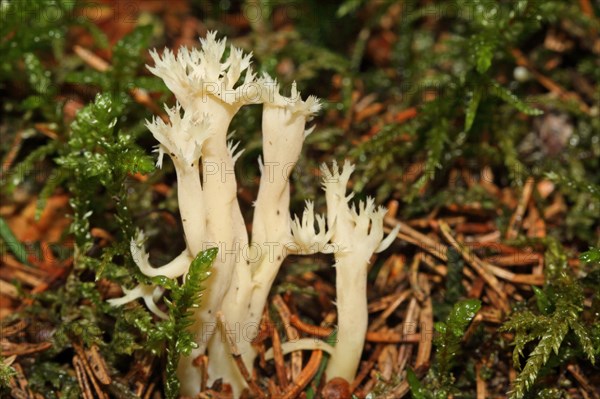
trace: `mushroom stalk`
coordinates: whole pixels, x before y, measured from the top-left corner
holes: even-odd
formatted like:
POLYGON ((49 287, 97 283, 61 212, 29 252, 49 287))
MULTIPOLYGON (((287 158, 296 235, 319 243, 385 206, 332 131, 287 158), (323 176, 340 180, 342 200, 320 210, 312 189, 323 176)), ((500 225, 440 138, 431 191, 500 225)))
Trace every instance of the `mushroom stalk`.
MULTIPOLYGON (((206 223, 206 235, 197 243, 206 248, 215 246, 220 250, 214 261, 210 277, 206 280, 206 286, 200 306, 195 313, 195 318, 205 324, 214 324, 216 320, 216 312, 220 310, 223 298, 230 285, 237 256, 235 249, 241 243, 234 240, 234 230, 239 230, 238 226, 245 227, 237 199, 237 185, 234 172, 234 160, 228 149, 226 141, 228 126, 239 107, 227 104, 211 95, 205 95, 195 100, 194 106, 210 111, 212 133, 204 144, 202 151, 202 171, 203 193, 206 198, 203 211, 209 216, 206 223)), ((198 325, 192 328, 202 333, 197 334, 200 354, 202 353, 215 330, 198 325)))
POLYGON ((184 167, 176 167, 177 183, 177 191, 180 215, 185 235, 185 240, 192 256, 194 256, 204 249, 202 243, 205 236, 205 229, 206 223, 205 210, 203 202, 203 193, 200 181, 198 161, 184 167))
MULTIPOLYGON (((251 344, 258 333, 263 311, 272 285, 288 251, 285 247, 293 240, 290 230, 290 216, 289 212, 290 196, 290 175, 299 157, 304 139, 308 133, 305 131, 306 123, 319 108, 319 103, 313 96, 303 101, 293 84, 290 98, 279 94, 279 87, 275 81, 265 76, 263 83, 262 97, 264 102, 262 123, 263 137, 263 162, 260 163, 261 177, 253 221, 252 244, 244 254, 244 259, 236 264, 231 286, 224 299, 222 310, 229 325, 236 329, 238 349, 247 368, 251 369, 257 353, 251 344)), ((227 375, 235 393, 240 392, 246 384, 231 358, 223 354, 223 332, 219 329, 220 337, 214 337, 209 345, 209 353, 216 354, 219 359, 215 364, 220 368, 218 375, 227 375)))
POLYGON ((261 167, 261 179, 254 218, 252 244, 263 249, 259 261, 254 263, 252 269, 253 291, 246 323, 253 325, 259 324, 267 300, 270 289, 281 266, 289 251, 286 247, 294 241, 291 232, 291 220, 289 212, 290 198, 290 176, 299 158, 304 140, 311 130, 306 131, 306 124, 320 108, 320 102, 312 96, 303 102, 294 82, 289 98, 279 93, 279 85, 273 80, 265 76, 265 85, 262 127, 263 133, 263 156, 264 162, 261 167))
POLYGON ((326 373, 328 381, 338 376, 352 383, 356 374, 360 361, 368 325, 367 288, 367 263, 360 264, 352 255, 336 258, 336 304, 338 317, 337 328, 337 340, 333 350, 334 354, 328 362, 326 373))
POLYGON ((338 376, 352 383, 359 365, 368 325, 367 290, 367 275, 369 261, 373 253, 382 251, 390 245, 398 230, 392 231, 387 239, 383 239, 383 218, 386 211, 383 207, 376 208, 373 199, 368 197, 365 201, 361 201, 353 207, 347 205, 353 194, 346 196, 346 188, 354 166, 346 162, 341 171, 335 161, 331 170, 325 164, 321 167, 328 211, 328 226, 332 233, 332 242, 336 248, 335 256, 336 282, 336 303, 338 314, 338 323, 337 342, 326 370, 328 381, 338 376))

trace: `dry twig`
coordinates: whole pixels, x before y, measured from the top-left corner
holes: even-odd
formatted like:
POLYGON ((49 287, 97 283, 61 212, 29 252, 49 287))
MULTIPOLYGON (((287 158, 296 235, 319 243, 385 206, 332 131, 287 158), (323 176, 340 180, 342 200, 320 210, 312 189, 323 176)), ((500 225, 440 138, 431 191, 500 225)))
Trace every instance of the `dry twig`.
POLYGON ((248 385, 251 392, 255 397, 262 398, 266 398, 265 394, 262 391, 251 376, 242 359, 238 349, 231 329, 227 325, 226 321, 222 312, 218 311, 217 314, 217 320, 220 322, 226 333, 228 345, 233 358, 242 376, 248 385))

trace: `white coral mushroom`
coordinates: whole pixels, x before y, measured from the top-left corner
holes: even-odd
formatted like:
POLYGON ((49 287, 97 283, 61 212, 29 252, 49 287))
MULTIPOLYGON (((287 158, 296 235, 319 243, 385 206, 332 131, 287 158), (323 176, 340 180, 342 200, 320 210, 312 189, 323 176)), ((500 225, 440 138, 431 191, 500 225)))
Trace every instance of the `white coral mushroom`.
POLYGON ((367 277, 369 260, 373 253, 386 248, 397 234, 397 230, 390 232, 391 239, 383 240, 383 218, 386 211, 384 207, 376 208, 372 198, 359 202, 356 208, 350 208, 348 202, 353 195, 346 196, 346 187, 354 166, 346 162, 341 172, 335 162, 331 170, 324 164, 321 169, 323 174, 323 184, 326 194, 329 229, 333 231, 332 242, 339 247, 339 251, 335 252, 336 286, 336 302, 338 317, 337 343, 326 370, 327 378, 341 377, 350 382, 354 379, 359 365, 368 325, 367 292, 367 277))
MULTIPOLYGON (((322 105, 315 96, 302 99, 294 82, 289 96, 282 95, 278 83, 266 74, 258 80, 251 68, 251 56, 232 46, 225 58, 226 39, 216 40, 216 32, 210 32, 197 49, 180 48, 176 54, 166 48, 161 56, 155 51, 150 51, 155 64, 148 69, 162 79, 177 98, 177 105, 167 110, 170 123, 155 119, 146 125, 159 142, 157 164, 161 166, 165 152, 172 158, 177 175, 177 192, 180 214, 187 246, 181 254, 163 267, 153 267, 144 248, 142 233, 131 241, 131 251, 136 264, 148 276, 164 275, 173 279, 186 273, 194 256, 209 246, 219 246, 219 254, 212 266, 210 277, 206 280, 200 307, 194 313, 195 322, 191 327, 198 344, 192 355, 181 359, 178 370, 182 394, 190 397, 199 394, 203 376, 192 364, 193 358, 208 351, 209 365, 209 383, 219 378, 232 386, 234 397, 238 398, 246 384, 233 360, 222 328, 214 328, 216 313, 223 314, 228 325, 241 329, 237 346, 246 367, 251 370, 257 353, 251 344, 257 334, 270 289, 287 254, 335 253, 338 297, 338 343, 334 349, 320 345, 333 353, 328 370, 328 377, 341 376, 349 380, 353 378, 361 354, 367 322, 366 293, 366 274, 370 255, 385 248, 394 237, 382 241, 384 208, 377 208, 371 198, 352 209, 347 205, 353 194, 346 195, 347 184, 354 167, 346 161, 341 172, 335 162, 332 169, 322 166, 328 218, 315 214, 313 202, 307 202, 302 219, 290 217, 290 176, 299 158, 304 140, 311 131, 306 125, 322 105), (228 129, 234 115, 245 104, 263 103, 262 123, 263 145, 260 186, 257 195, 250 239, 238 202, 234 166, 241 152, 229 138, 228 129)), ((125 290, 124 297, 111 300, 111 304, 118 306, 141 297, 157 315, 165 316, 156 305, 160 290, 142 284, 132 290, 125 290)), ((303 340, 291 348, 306 348, 310 342, 303 340)))

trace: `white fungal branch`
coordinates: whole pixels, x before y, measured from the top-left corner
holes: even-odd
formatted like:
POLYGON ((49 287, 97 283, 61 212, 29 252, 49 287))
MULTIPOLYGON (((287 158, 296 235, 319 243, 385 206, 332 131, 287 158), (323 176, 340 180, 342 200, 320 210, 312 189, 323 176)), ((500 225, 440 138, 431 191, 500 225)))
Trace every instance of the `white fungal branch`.
POLYGON ((191 111, 185 111, 181 115, 181 106, 178 102, 173 108, 165 107, 170 123, 166 123, 160 118, 154 117, 152 121, 147 121, 146 126, 152 133, 156 140, 160 142, 165 152, 169 153, 174 163, 179 164, 183 166, 194 163, 200 158, 202 146, 204 142, 209 136, 209 129, 210 123, 208 114, 201 114, 191 111), (174 130, 178 134, 171 134, 174 130))
MULTIPOLYGON (((299 340, 285 342, 281 344, 281 350, 284 355, 297 351, 302 350, 321 350, 331 355, 334 353, 334 347, 322 341, 317 340, 310 338, 297 339, 299 340)), ((265 353, 265 360, 272 360, 274 356, 273 348, 269 348, 265 353)))
MULTIPOLYGON (((383 240, 383 208, 377 208, 371 198, 352 208, 348 204, 353 194, 346 195, 346 188, 354 166, 346 162, 341 171, 335 161, 331 169, 322 165, 323 183, 327 205, 327 216, 315 214, 314 203, 308 200, 301 218, 290 216, 290 177, 300 156, 304 140, 314 127, 307 129, 307 124, 321 108, 321 102, 313 95, 303 100, 294 82, 288 96, 282 94, 276 81, 267 74, 257 79, 251 68, 251 55, 231 46, 225 58, 226 39, 217 40, 215 32, 210 32, 205 39, 200 39, 200 49, 181 48, 175 53, 167 48, 160 55, 154 50, 150 52, 154 65, 147 68, 162 79, 177 99, 177 105, 167 109, 169 124, 156 118, 146 124, 159 144, 157 166, 161 167, 165 153, 171 158, 177 174, 177 193, 186 249, 169 263, 160 267, 153 267, 145 250, 143 233, 131 241, 131 251, 135 262, 144 275, 177 278, 186 274, 195 255, 209 247, 219 247, 219 252, 205 285, 201 305, 195 312, 195 323, 190 327, 199 346, 190 356, 182 358, 177 370, 181 385, 181 394, 192 397, 198 394, 203 377, 192 361, 196 356, 209 352, 209 382, 221 379, 232 386, 234 397, 238 398, 246 384, 231 356, 223 325, 216 322, 216 314, 221 311, 228 326, 236 329, 238 349, 247 368, 252 371, 256 353, 250 342, 256 337, 270 289, 286 256, 322 253, 334 254, 337 279, 338 342, 334 349, 325 343, 304 340, 283 344, 284 350, 323 349, 333 354, 327 370, 328 378, 340 376, 352 382, 361 354, 367 326, 366 276, 370 255, 386 248, 394 237, 383 240), (238 201, 234 165, 242 153, 239 142, 234 144, 228 131, 232 119, 243 105, 262 103, 262 156, 259 161, 261 176, 252 223, 251 242, 238 201)), ((160 288, 141 284, 110 303, 116 306, 141 298, 156 316, 167 317, 156 304, 162 293, 160 288)))
POLYGON ((109 303, 114 306, 120 306, 137 299, 141 297, 150 311, 159 317, 164 319, 168 318, 167 314, 158 308, 155 302, 159 299, 162 294, 162 288, 150 285, 140 284, 131 290, 123 289, 125 294, 122 298, 108 299, 109 303))
POLYGON ((332 239, 333 229, 327 230, 325 217, 321 215, 316 215, 316 220, 318 227, 318 233, 315 228, 315 222, 314 205, 312 201, 306 201, 306 206, 301 220, 296 216, 291 225, 291 229, 293 238, 293 242, 289 246, 290 253, 299 254, 314 254, 319 252, 324 253, 334 253, 336 247, 328 242, 332 239))
MULTIPOLYGON (((346 187, 354 166, 346 162, 341 172, 335 162, 331 170, 326 165, 322 165, 323 183, 326 194, 329 227, 332 231, 332 242, 340 249, 335 252, 336 286, 336 303, 338 314, 338 323, 337 342, 332 356, 327 366, 327 379, 340 377, 352 382, 358 368, 368 325, 367 291, 367 276, 370 257, 378 250, 386 249, 384 244, 391 245, 392 239, 383 240, 383 220, 386 210, 382 207, 376 208, 372 198, 361 201, 354 207, 347 205, 353 195, 346 196, 346 187)), ((397 236, 398 230, 390 232, 391 237, 397 236)))
MULTIPOLYGON (((208 140, 211 134, 210 127, 210 116, 206 113, 202 113, 191 110, 185 110, 182 115, 182 109, 178 102, 174 108, 165 107, 170 120, 168 124, 156 117, 145 124, 160 144, 161 151, 168 153, 174 163, 177 175, 177 183, 180 214, 188 247, 193 255, 202 250, 201 243, 205 236, 206 222, 206 215, 203 203, 204 199, 199 174, 199 161, 204 143, 208 140)), ((163 160, 159 159, 159 165, 163 160)))
POLYGON ((144 243, 145 237, 143 232, 139 232, 137 236, 130 243, 130 250, 133 259, 141 272, 150 277, 165 276, 169 278, 178 278, 186 273, 193 258, 187 248, 182 253, 167 264, 158 268, 154 268, 149 261, 149 256, 144 247, 144 243))

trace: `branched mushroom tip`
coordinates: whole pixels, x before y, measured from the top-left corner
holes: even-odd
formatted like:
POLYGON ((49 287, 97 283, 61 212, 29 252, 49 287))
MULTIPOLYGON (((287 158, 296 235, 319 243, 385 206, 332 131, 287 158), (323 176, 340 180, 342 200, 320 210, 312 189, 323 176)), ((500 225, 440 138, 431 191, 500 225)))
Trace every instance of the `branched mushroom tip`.
POLYGON ((175 164, 189 165, 200 157, 202 145, 209 136, 210 118, 208 113, 201 114, 191 111, 184 111, 182 117, 181 110, 181 106, 178 102, 174 107, 170 108, 165 105, 165 109, 169 117, 170 123, 165 123, 162 119, 155 117, 150 121, 146 121, 146 126, 151 132, 156 140, 160 142, 159 149, 159 161, 156 163, 162 166, 162 156, 165 152, 169 153, 175 164))
POLYGON ((109 299, 108 302, 113 306, 120 306, 140 298, 142 298, 149 310, 160 318, 165 319, 169 316, 157 307, 156 302, 162 295, 163 291, 161 287, 157 287, 150 285, 140 284, 130 290, 123 288, 125 295, 120 298, 109 299))
MULTIPOLYGON (((223 329, 209 327, 217 325, 215 315, 220 313, 230 326, 255 326, 259 323, 272 285, 287 253, 300 254, 330 253, 335 256, 338 318, 338 344, 333 348, 321 342, 313 345, 306 340, 284 345, 284 350, 323 349, 332 354, 327 371, 328 378, 339 376, 352 381, 360 359, 368 318, 366 303, 366 274, 371 255, 389 247, 398 230, 383 240, 383 219, 386 209, 376 206, 372 197, 349 206, 354 193, 346 194, 348 183, 355 166, 346 160, 341 170, 337 163, 321 166, 328 215, 315 214, 314 203, 309 200, 301 217, 289 215, 291 170, 299 158, 304 140, 315 127, 307 128, 306 124, 321 108, 321 101, 313 96, 302 99, 294 81, 289 96, 281 95, 278 82, 266 74, 257 79, 251 68, 252 55, 232 46, 225 58, 226 39, 217 39, 216 32, 209 32, 206 38, 200 40, 200 49, 180 48, 176 53, 166 48, 160 56, 154 49, 150 53, 155 65, 147 68, 162 79, 177 98, 176 106, 166 109, 170 122, 155 118, 145 124, 159 143, 157 165, 161 167, 165 152, 172 159, 177 173, 177 191, 180 213, 187 247, 180 255, 161 267, 152 266, 144 246, 144 236, 141 232, 129 243, 133 259, 143 275, 176 278, 186 274, 195 255, 210 242, 226 250, 216 258, 211 275, 205 282, 205 291, 192 328, 199 344, 193 356, 208 352, 210 382, 220 378, 232 386, 234 397, 238 397, 247 383, 233 359, 223 329), (259 159, 261 178, 255 209, 252 235, 248 234, 237 200, 237 185, 232 176, 234 164, 241 154, 240 143, 231 141, 227 130, 232 118, 242 105, 263 103, 263 152, 259 159)), ((163 319, 168 316, 157 306, 163 289, 150 285, 141 284, 130 290, 124 289, 125 296, 108 301, 116 307, 141 298, 152 312, 163 319)), ((193 396, 197 395, 203 376, 192 366, 191 357, 183 357, 178 368, 182 395, 193 396)), ((235 345, 242 362, 251 373, 257 350, 250 344, 258 331, 246 329, 247 336, 235 345)))
POLYGON ((302 100, 295 81, 292 83, 291 92, 289 98, 280 94, 280 86, 275 79, 265 73, 260 82, 262 85, 262 100, 266 106, 278 107, 287 109, 290 113, 294 114, 298 113, 310 119, 313 116, 320 111, 322 104, 320 100, 316 97, 311 95, 306 100, 302 100))
POLYGON ((206 39, 200 39, 201 49, 180 47, 176 55, 169 49, 164 50, 161 57, 155 50, 149 51, 155 66, 147 66, 152 73, 161 78, 182 104, 186 107, 194 98, 211 95, 228 104, 259 102, 260 97, 255 75, 250 66, 252 54, 244 54, 241 49, 231 46, 228 58, 222 61, 226 46, 226 38, 216 40, 216 32, 208 32, 206 39), (238 84, 243 71, 245 73, 242 84, 238 84))
POLYGON ((331 230, 327 231, 325 217, 321 215, 316 215, 316 219, 318 227, 318 233, 315 229, 315 222, 314 205, 312 201, 306 201, 306 206, 301 221, 296 215, 291 224, 291 230, 294 241, 290 248, 300 254, 333 253, 335 247, 329 243, 332 235, 331 230))

